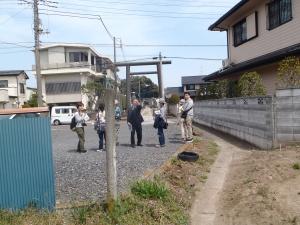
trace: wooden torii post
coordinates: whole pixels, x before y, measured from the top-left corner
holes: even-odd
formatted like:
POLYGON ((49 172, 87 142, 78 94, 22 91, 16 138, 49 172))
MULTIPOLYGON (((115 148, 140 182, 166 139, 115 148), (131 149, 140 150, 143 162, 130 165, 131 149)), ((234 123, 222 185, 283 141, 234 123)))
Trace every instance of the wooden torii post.
POLYGON ((166 61, 161 60, 161 57, 159 61, 154 61, 134 62, 122 62, 114 64, 118 67, 126 67, 126 87, 127 91, 126 93, 127 111, 130 107, 131 103, 131 76, 140 75, 142 75, 157 74, 158 78, 159 93, 159 97, 162 98, 164 97, 163 77, 162 74, 162 65, 165 64, 171 64, 171 61, 166 60, 166 61), (152 65, 156 66, 156 71, 136 72, 131 72, 130 68, 134 66, 150 66, 152 65))

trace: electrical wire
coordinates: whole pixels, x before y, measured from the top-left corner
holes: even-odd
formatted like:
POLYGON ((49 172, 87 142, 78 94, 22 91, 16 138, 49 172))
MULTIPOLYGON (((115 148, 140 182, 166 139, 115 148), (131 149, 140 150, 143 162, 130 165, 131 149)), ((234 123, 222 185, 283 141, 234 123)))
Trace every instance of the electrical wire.
MULTIPOLYGON (((75 6, 80 6, 81 8, 68 7, 64 6, 58 8, 66 9, 77 10, 82 10, 82 7, 86 7, 96 9, 106 9, 122 11, 135 12, 143 12, 150 13, 167 14, 186 15, 199 15, 200 13, 200 12, 185 12, 159 11, 150 10, 134 9, 115 8, 111 7, 107 7, 101 6, 102 7, 88 5, 80 4, 73 4, 75 3, 71 4, 75 6)), ((212 13, 202 12, 201 11, 201 15, 221 15, 221 13, 215 14, 217 13, 212 13)), ((94 12, 98 12, 100 11, 94 10, 84 10, 87 11, 94 12)), ((68 5, 70 4, 64 3, 60 3, 63 5, 68 5)))
MULTIPOLYGON (((179 16, 181 17, 175 16, 160 15, 140 14, 126 13, 118 12, 120 13, 112 12, 104 12, 102 11, 101 13, 117 14, 126 15, 149 17, 153 17, 153 18, 157 17, 162 18, 183 19, 190 19, 207 20, 211 20, 216 18, 193 17, 185 16, 179 16)), ((93 14, 84 13, 80 13, 68 11, 53 10, 49 10, 49 12, 54 12, 48 15, 52 15, 65 16, 82 18, 91 19, 98 19, 95 17, 99 17, 99 15, 93 14)), ((46 10, 44 9, 40 9, 41 11, 46 10)), ((46 14, 44 13, 39 13, 42 14, 46 14)))

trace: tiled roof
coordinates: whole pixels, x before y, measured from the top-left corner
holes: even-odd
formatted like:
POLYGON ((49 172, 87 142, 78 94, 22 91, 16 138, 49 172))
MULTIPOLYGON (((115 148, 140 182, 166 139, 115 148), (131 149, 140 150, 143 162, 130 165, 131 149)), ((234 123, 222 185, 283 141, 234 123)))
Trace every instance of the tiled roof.
POLYGON ((201 84, 206 82, 202 79, 207 76, 205 76, 201 75, 203 76, 186 76, 182 77, 182 85, 195 84, 201 84))
POLYGON ((26 78, 26 79, 30 79, 29 78, 24 70, 8 70, 4 71, 0 71, 0 76, 17 76, 21 74, 22 73, 24 73, 26 78))

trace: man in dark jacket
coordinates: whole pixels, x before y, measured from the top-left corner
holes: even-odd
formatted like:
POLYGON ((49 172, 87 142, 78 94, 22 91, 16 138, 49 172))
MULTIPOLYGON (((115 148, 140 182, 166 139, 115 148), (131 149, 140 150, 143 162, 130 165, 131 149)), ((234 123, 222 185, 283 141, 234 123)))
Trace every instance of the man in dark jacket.
POLYGON ((137 133, 137 146, 144 146, 141 144, 142 138, 142 122, 144 122, 144 120, 141 114, 141 111, 142 107, 137 99, 136 98, 133 102, 133 107, 131 111, 129 111, 128 120, 129 125, 130 123, 131 131, 131 147, 134 148, 135 148, 135 133, 137 133))

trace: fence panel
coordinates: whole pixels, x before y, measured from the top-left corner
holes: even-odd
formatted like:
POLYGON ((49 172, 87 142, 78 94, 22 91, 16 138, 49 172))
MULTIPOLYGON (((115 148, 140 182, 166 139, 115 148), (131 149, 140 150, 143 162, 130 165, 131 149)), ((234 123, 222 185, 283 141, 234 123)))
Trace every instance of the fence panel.
POLYGON ((250 97, 248 98, 239 98, 215 100, 199 101, 195 103, 194 110, 194 122, 222 131, 237 137, 264 149, 271 149, 273 146, 273 122, 272 101, 272 97, 250 97))
POLYGON ((45 208, 50 210, 55 207, 55 195, 54 174, 52 150, 51 130, 49 118, 44 118, 23 118, 8 120, 0 120, 0 208, 5 209, 21 209, 30 206, 35 206, 39 208, 45 208))

